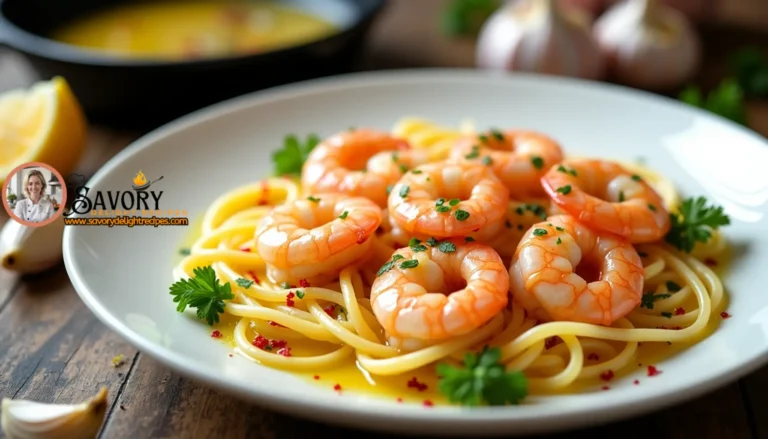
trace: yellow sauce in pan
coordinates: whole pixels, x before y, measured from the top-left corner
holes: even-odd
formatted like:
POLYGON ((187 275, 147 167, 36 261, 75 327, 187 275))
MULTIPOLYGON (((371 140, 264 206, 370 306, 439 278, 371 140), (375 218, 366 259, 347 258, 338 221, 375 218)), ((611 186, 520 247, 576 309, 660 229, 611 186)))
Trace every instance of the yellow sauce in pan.
POLYGON ((51 36, 54 40, 73 45, 107 52, 117 56, 135 58, 168 59, 187 59, 228 56, 264 52, 302 44, 323 38, 338 31, 335 25, 316 15, 297 9, 271 2, 254 1, 248 2, 228 1, 187 2, 165 0, 157 2, 131 2, 110 7, 82 17, 56 30, 51 36))

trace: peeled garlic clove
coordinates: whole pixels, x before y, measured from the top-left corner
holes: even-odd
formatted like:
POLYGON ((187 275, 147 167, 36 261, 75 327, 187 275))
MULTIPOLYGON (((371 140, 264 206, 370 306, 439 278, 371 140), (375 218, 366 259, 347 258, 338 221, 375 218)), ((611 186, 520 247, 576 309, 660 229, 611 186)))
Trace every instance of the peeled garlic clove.
POLYGON ((96 396, 89 401, 75 405, 48 404, 31 401, 4 398, 2 402, 2 430, 8 439, 92 439, 96 436, 105 417, 107 406, 107 388, 102 388, 96 396))
POLYGON ((590 21, 589 15, 575 9, 561 7, 553 0, 521 0, 508 4, 495 12, 486 22, 481 29, 477 45, 477 65, 485 69, 504 71, 523 71, 595 79, 601 78, 603 74, 603 65, 599 49, 589 29, 590 21))
POLYGON ((31 227, 23 225, 12 219, 7 221, 0 232, 0 264, 6 269, 25 274, 42 272, 58 264, 62 258, 62 251, 64 224, 63 218, 59 217, 51 223, 40 227, 31 227))
POLYGON ((674 88, 689 80, 695 73, 700 61, 700 44, 697 36, 686 16, 678 11, 655 0, 629 0, 612 7, 596 21, 594 28, 595 37, 598 41, 606 59, 610 74, 624 84, 640 88, 661 90, 674 88))

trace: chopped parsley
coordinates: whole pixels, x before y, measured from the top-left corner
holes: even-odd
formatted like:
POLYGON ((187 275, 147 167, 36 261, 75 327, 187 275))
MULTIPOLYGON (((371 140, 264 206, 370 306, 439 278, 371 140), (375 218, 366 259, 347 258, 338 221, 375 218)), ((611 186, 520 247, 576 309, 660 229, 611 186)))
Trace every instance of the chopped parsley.
POLYGON ((454 214, 455 218, 460 221, 464 221, 470 217, 470 213, 460 209, 459 209, 454 212, 454 214))
POLYGON ((452 242, 448 241, 444 241, 439 244, 439 245, 438 249, 442 252, 447 253, 455 252, 456 251, 456 247, 455 246, 452 242))
POLYGON ((669 294, 656 294, 648 293, 643 295, 641 299, 641 307, 649 309, 654 309, 654 301, 665 299, 672 296, 669 294))

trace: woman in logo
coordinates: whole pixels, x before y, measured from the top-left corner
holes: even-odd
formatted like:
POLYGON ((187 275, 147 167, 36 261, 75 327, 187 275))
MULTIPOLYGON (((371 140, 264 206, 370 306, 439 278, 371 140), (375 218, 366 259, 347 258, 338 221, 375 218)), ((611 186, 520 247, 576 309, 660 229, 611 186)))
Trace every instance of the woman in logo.
POLYGON ((44 176, 39 170, 32 170, 25 177, 23 190, 27 198, 20 201, 15 205, 14 214, 21 219, 30 222, 43 222, 50 218, 55 212, 55 208, 53 203, 45 193, 47 186, 44 176))

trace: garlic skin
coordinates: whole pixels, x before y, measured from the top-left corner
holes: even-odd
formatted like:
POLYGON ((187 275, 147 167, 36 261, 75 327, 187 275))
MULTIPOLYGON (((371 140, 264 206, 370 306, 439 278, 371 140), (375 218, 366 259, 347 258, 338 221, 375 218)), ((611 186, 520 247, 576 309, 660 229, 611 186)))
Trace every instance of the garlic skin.
POLYGON ((105 417, 108 404, 107 399, 107 389, 102 387, 98 394, 92 399, 83 403, 74 405, 48 404, 31 401, 4 398, 2 402, 2 429, 7 439, 92 439, 96 437, 105 417))
POLYGON ((12 219, 8 220, 0 231, 0 264, 3 268, 23 274, 38 273, 56 266, 62 260, 63 250, 62 252, 64 224, 62 216, 49 224, 39 227, 31 227, 23 225, 12 219))
POLYGON ((656 0, 628 0, 613 6, 595 22, 594 33, 606 60, 609 74, 620 82, 633 87, 655 90, 671 89, 682 84, 691 78, 698 68, 701 58, 701 47, 699 39, 687 17, 682 13, 671 7, 661 4, 656 0))
POLYGON ((518 0, 498 9, 484 24, 478 37, 476 59, 478 67, 498 71, 522 71, 599 80, 603 77, 604 67, 599 48, 590 31, 590 14, 574 9, 561 7, 555 0, 518 0))

